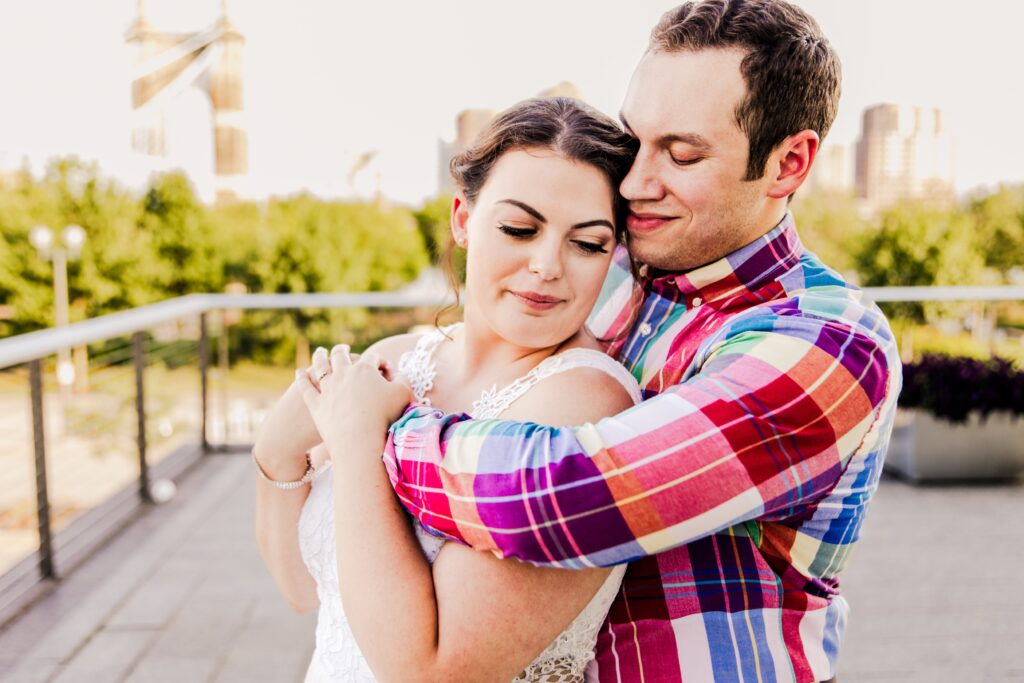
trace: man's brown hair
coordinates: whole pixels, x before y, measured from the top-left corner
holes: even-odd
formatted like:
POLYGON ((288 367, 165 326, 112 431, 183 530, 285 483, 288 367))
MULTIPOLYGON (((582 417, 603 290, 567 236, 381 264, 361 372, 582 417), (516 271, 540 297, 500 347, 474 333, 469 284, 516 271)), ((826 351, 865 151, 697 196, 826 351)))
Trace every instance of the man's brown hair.
POLYGON ((747 95, 735 111, 736 121, 748 138, 749 146, 746 180, 755 180, 763 176, 769 155, 786 137, 806 129, 814 130, 823 140, 836 116, 840 92, 841 68, 839 59, 814 19, 801 9, 782 0, 704 0, 699 2, 688 2, 665 13, 652 32, 649 48, 656 51, 673 52, 737 48, 746 52, 740 70, 747 88, 747 95))

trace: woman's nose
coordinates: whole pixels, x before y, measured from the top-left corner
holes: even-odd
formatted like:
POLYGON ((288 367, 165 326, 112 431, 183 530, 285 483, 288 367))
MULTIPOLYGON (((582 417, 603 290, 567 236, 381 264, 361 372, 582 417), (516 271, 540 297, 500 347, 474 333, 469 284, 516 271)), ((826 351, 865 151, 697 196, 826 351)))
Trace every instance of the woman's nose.
POLYGON ((550 244, 539 244, 530 256, 529 271, 543 280, 552 280, 560 278, 563 274, 562 257, 560 245, 550 244))

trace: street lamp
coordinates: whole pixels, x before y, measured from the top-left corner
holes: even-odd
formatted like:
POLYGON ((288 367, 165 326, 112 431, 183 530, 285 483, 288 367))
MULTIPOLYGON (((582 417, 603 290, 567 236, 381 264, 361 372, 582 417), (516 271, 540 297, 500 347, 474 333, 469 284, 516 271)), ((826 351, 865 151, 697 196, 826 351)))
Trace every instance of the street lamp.
MULTIPOLYGON (((71 224, 62 229, 59 244, 53 232, 48 226, 38 225, 31 229, 29 239, 42 258, 52 262, 54 273, 55 303, 55 323, 57 328, 69 325, 69 302, 67 272, 67 261, 77 259, 86 240, 86 232, 80 225, 71 224)), ((75 369, 70 356, 70 350, 62 347, 58 352, 57 379, 64 392, 75 380, 75 369)))

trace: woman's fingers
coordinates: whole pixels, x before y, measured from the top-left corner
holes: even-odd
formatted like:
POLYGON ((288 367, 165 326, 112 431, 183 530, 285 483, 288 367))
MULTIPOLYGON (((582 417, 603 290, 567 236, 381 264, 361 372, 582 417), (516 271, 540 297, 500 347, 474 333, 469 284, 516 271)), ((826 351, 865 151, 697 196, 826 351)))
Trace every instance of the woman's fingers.
POLYGON ((317 347, 312 356, 312 362, 308 372, 310 382, 319 392, 321 382, 332 371, 326 348, 321 347, 317 347))
POLYGON ((319 389, 314 387, 308 382, 299 382, 300 392, 304 403, 312 416, 314 416, 314 423, 315 421, 315 411, 320 395, 319 389))
POLYGON ((339 344, 334 346, 331 350, 329 359, 331 371, 341 373, 346 368, 352 365, 352 361, 349 354, 351 348, 346 344, 339 344))
POLYGON ((386 364, 383 359, 377 352, 368 352, 361 355, 359 363, 370 365, 379 370, 386 364))

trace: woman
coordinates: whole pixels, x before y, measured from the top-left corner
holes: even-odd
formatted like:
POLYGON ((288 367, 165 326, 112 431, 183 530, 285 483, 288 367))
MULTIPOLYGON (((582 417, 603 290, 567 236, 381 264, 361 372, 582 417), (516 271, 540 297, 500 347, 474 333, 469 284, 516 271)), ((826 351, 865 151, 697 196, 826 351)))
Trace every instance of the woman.
POLYGON ((281 591, 297 610, 320 605, 316 648, 306 680, 580 680, 624 569, 551 570, 496 559, 415 531, 390 488, 380 458, 390 421, 410 399, 444 410, 558 425, 591 421, 619 412, 639 400, 639 388, 625 370, 605 356, 582 325, 596 300, 621 231, 621 207, 616 187, 632 161, 630 142, 613 121, 570 99, 526 101, 499 116, 473 148, 452 160, 453 175, 459 188, 451 212, 453 241, 468 250, 464 323, 423 336, 403 335, 378 342, 354 365, 344 349, 316 353, 310 379, 301 375, 266 421, 253 453, 261 474, 256 525, 262 554, 281 591), (305 486, 313 471, 303 453, 321 438, 332 459, 332 472, 305 486), (411 389, 388 380, 398 370, 410 381, 411 389), (271 482, 290 482, 291 492, 278 491, 271 482))

